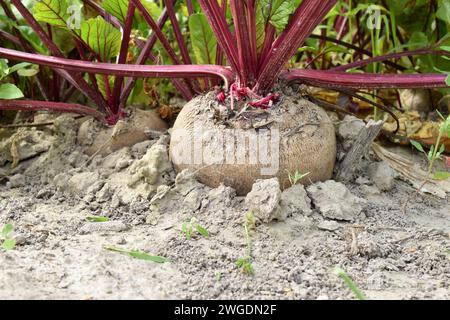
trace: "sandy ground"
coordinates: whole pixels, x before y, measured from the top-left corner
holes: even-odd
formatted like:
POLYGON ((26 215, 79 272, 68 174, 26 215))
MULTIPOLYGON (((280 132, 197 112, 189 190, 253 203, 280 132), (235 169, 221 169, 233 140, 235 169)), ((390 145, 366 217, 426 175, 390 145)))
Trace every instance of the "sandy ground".
POLYGON ((28 129, 24 136, 40 134, 35 140, 49 142, 36 150, 38 143, 30 138, 36 155, 20 164, 11 172, 8 160, 3 163, 4 176, 0 182, 0 225, 12 223, 18 244, 13 251, 0 250, 0 299, 355 299, 354 293, 332 272, 336 266, 345 269, 368 299, 450 299, 450 210, 449 197, 441 199, 428 195, 416 195, 410 203, 406 215, 400 209, 403 201, 415 192, 407 182, 395 178, 386 192, 373 184, 367 170, 362 169, 356 181, 345 186, 339 184, 317 185, 305 189, 298 187, 305 197, 293 199, 292 207, 301 209, 287 211, 285 220, 259 224, 250 233, 254 275, 248 275, 236 266, 236 261, 246 255, 247 249, 244 227, 246 213, 251 209, 243 197, 236 197, 232 189, 223 186, 217 189, 211 189, 195 181, 193 177, 185 173, 177 176, 167 161, 167 137, 147 141, 104 157, 98 155, 90 162, 75 143, 77 123, 64 119, 64 131, 57 128, 28 129), (323 195, 316 190, 346 190, 342 195, 329 200, 352 217, 345 220, 333 218, 321 204, 323 195), (139 250, 168 258, 170 262, 162 264, 132 258, 126 255, 106 250, 105 246, 139 250), (208 239, 197 234, 188 241, 182 231, 182 224, 194 218, 209 231, 208 239), (103 223, 87 222, 86 217, 93 215, 108 216, 111 222, 103 223))

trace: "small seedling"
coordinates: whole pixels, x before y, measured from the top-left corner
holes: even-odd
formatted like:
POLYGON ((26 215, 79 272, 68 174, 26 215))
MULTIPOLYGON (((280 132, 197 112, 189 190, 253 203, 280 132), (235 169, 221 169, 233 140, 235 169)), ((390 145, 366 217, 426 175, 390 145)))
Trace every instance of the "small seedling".
POLYGON ((250 211, 246 213, 245 218, 245 224, 248 228, 250 230, 256 230, 256 219, 253 213, 253 212, 250 211))
POLYGON ((222 274, 220 271, 215 271, 214 273, 216 280, 217 281, 219 282, 221 280, 222 274))
POLYGON ((250 275, 254 274, 254 269, 250 257, 244 257, 246 258, 242 258, 238 259, 236 263, 237 267, 241 269, 243 273, 250 275))
POLYGON ((182 231, 188 241, 189 240, 192 238, 193 230, 192 224, 190 222, 186 222, 182 224, 182 231))
POLYGON ((297 170, 296 172, 292 174, 292 173, 288 171, 288 174, 289 180, 292 186, 296 185, 296 184, 304 178, 308 176, 311 173, 304 173, 304 174, 297 170))
POLYGON ((450 139, 450 115, 446 119, 438 112, 440 116, 443 120, 439 128, 439 132, 438 137, 434 145, 430 149, 428 153, 425 151, 423 145, 416 141, 411 141, 411 144, 419 151, 425 154, 428 161, 428 168, 425 181, 423 181, 422 185, 418 188, 416 192, 405 201, 402 206, 402 212, 406 214, 406 208, 409 201, 425 187, 425 185, 429 183, 431 178, 435 180, 445 180, 450 178, 450 172, 438 171, 433 174, 433 171, 436 160, 442 159, 442 155, 445 151, 445 145, 442 141, 443 137, 448 136, 450 139))
POLYGON ((366 300, 365 296, 364 295, 359 289, 347 273, 342 269, 338 267, 334 269, 333 273, 342 279, 343 279, 346 284, 355 295, 358 300, 366 300))
POLYGON ((16 242, 11 236, 11 234, 14 228, 12 224, 7 224, 5 225, 4 225, 1 231, 0 240, 2 244, 3 245, 1 245, 4 250, 11 250, 15 248, 16 242))
MULTIPOLYGON (((431 146, 431 147, 428 153, 424 150, 423 146, 417 141, 411 141, 411 143, 416 149, 425 154, 428 160, 427 183, 430 178, 432 174, 435 162, 438 159, 442 159, 442 155, 445 151, 445 145, 446 144, 442 143, 443 137, 448 136, 450 139, 450 116, 448 116, 446 120, 439 112, 439 114, 443 120, 439 128, 439 133, 435 145, 431 146)), ((450 178, 450 173, 438 171, 433 174, 433 179, 438 180, 445 180, 450 178)))
POLYGON ((136 259, 149 261, 157 263, 165 263, 170 261, 168 259, 164 257, 151 255, 145 252, 137 250, 128 250, 115 247, 111 246, 105 246, 104 249, 110 251, 119 253, 130 256, 131 257, 136 259))
POLYGON ((90 222, 96 222, 94 223, 104 222, 108 222, 109 220, 109 218, 108 217, 100 216, 90 216, 86 217, 86 220, 90 222))
POLYGON ((195 218, 193 218, 188 222, 186 222, 182 224, 182 228, 181 229, 187 240, 193 239, 192 238, 195 232, 196 232, 200 235, 206 238, 210 237, 209 236, 209 233, 206 228, 197 223, 195 218))
POLYGON ((254 273, 254 269, 252 263, 251 241, 249 230, 247 223, 244 226, 246 242, 246 255, 243 257, 239 258, 236 262, 236 266, 245 274, 249 275, 253 275, 254 273))

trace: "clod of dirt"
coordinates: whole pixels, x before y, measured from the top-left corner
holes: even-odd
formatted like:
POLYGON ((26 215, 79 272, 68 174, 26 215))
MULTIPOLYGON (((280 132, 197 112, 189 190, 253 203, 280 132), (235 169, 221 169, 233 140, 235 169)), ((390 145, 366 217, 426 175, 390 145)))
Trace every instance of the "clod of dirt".
POLYGON ((197 181, 194 174, 188 170, 184 170, 178 174, 175 179, 175 184, 173 187, 166 185, 160 185, 157 189, 156 193, 151 200, 150 203, 149 213, 146 220, 150 224, 154 225, 159 220, 160 216, 167 212, 192 213, 199 209, 202 204, 203 199, 206 197, 205 192, 205 186, 197 181))
POLYGON ((396 174, 394 170, 390 166, 387 162, 383 161, 382 162, 374 163, 370 164, 368 168, 368 174, 370 178, 381 191, 388 191, 392 189, 394 185, 394 181, 396 174))
POLYGON ((110 184, 109 183, 105 183, 101 188, 95 195, 96 201, 100 203, 102 203, 106 202, 111 199, 114 193, 114 191, 110 184))
POLYGON ((251 192, 246 195, 245 203, 253 214, 264 223, 268 223, 274 220, 278 220, 282 221, 286 219, 286 215, 283 214, 280 207, 281 193, 280 186, 277 178, 271 178, 273 179, 257 180, 253 185, 251 192))
POLYGON ((130 227, 121 221, 105 221, 107 222, 88 223, 84 224, 80 229, 80 234, 101 233, 116 232, 120 232, 125 231, 130 229, 130 227))
POLYGON ((167 145, 160 141, 160 143, 155 143, 147 152, 143 158, 133 164, 130 168, 130 172, 132 175, 128 182, 128 186, 134 188, 140 183, 143 182, 147 185, 154 186, 152 192, 156 191, 156 187, 161 184, 160 181, 163 175, 171 170, 172 168, 168 155, 167 145))
POLYGON ((64 173, 55 176, 54 181, 55 185, 57 186, 59 191, 64 192, 69 192, 76 195, 83 195, 89 192, 89 191, 93 191, 97 192, 99 190, 90 190, 91 186, 95 185, 99 180, 99 174, 96 172, 82 172, 73 175, 72 177, 68 178, 68 176, 64 173))
POLYGON ((10 188, 15 188, 24 186, 26 183, 26 177, 22 174, 17 174, 7 178, 9 179, 9 183, 8 181, 7 185, 10 188))
POLYGON ((53 136, 45 132, 36 130, 35 128, 30 129, 23 129, 12 135, 7 139, 0 140, 0 166, 2 166, 9 162, 13 163, 15 166, 20 161, 34 157, 44 152, 48 151, 54 140, 53 136))
POLYGON ((131 152, 135 158, 141 158, 153 144, 155 142, 151 140, 147 140, 139 143, 138 143, 131 147, 131 152))
POLYGON ((212 189, 208 194, 208 206, 213 207, 219 207, 219 206, 227 208, 231 207, 232 205, 233 200, 236 196, 236 191, 230 187, 224 186, 226 185, 222 185, 215 189, 212 189))
POLYGON ((341 146, 344 151, 348 151, 351 147, 358 136, 360 131, 365 127, 364 121, 356 117, 351 115, 346 115, 337 128, 337 135, 341 146))
POLYGON ((51 141, 49 151, 44 153, 27 166, 24 172, 26 176, 38 178, 42 183, 47 183, 53 181, 54 177, 62 172, 66 172, 73 168, 73 167, 81 165, 86 160, 84 155, 77 151, 75 143, 76 139, 76 133, 78 129, 78 123, 71 115, 61 115, 55 119, 53 127, 54 131, 53 134, 48 141, 51 141))
POLYGON ((362 212, 363 208, 362 204, 364 200, 353 195, 344 184, 331 180, 328 181, 316 183, 308 187, 307 190, 309 196, 312 200, 314 205, 325 218, 343 221, 353 221, 362 212))
POLYGON ((175 182, 175 186, 174 190, 184 196, 188 195, 189 193, 198 188, 203 188, 203 185, 197 181, 196 176, 194 173, 186 169, 179 173, 176 177, 175 182))
POLYGON ((121 149, 118 151, 111 154, 104 158, 102 166, 108 169, 113 169, 116 171, 120 171, 126 168, 131 164, 133 163, 133 160, 130 153, 130 148, 124 147, 126 148, 121 149))
POLYGON ((295 214, 310 215, 312 212, 311 205, 311 201, 307 194, 305 189, 303 185, 297 184, 283 191, 281 195, 281 211, 284 217, 289 217, 295 214))
POLYGON ((290 187, 289 173, 302 172, 311 172, 302 182, 306 184, 312 181, 323 181, 331 178, 336 158, 336 140, 334 126, 324 110, 304 99, 286 96, 279 103, 268 110, 247 110, 244 116, 224 120, 214 93, 192 99, 183 109, 175 122, 170 143, 170 157, 178 173, 187 168, 196 173, 198 180, 210 187, 215 188, 222 184, 232 187, 240 195, 246 195, 251 189, 256 180, 277 177, 280 182, 281 190, 290 187))
POLYGON ((131 154, 129 147, 115 152, 105 158, 102 164, 102 168, 98 170, 105 183, 102 188, 96 191, 97 201, 107 203, 110 198, 112 207, 116 208, 122 205, 129 205, 141 199, 148 201, 155 195, 159 186, 164 185, 172 181, 172 168, 168 158, 167 137, 163 136, 156 142, 152 142, 154 145, 146 144, 148 148, 143 156, 140 152, 131 154))
POLYGON ((113 127, 104 127, 96 121, 92 119, 86 121, 80 126, 77 139, 79 144, 84 147, 84 152, 89 156, 96 154, 106 155, 125 147, 130 147, 138 143, 155 137, 151 135, 159 134, 167 130, 167 124, 152 110, 132 109, 132 115, 128 118, 120 121, 113 127))

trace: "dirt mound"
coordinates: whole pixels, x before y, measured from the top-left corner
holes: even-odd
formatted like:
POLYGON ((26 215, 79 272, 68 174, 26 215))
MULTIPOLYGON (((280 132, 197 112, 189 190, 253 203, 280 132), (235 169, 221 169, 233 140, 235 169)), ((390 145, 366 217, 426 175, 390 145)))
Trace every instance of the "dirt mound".
POLYGON ((299 184, 282 191, 277 182, 260 181, 246 201, 231 188, 223 185, 213 189, 197 181, 193 172, 183 171, 176 175, 168 160, 168 135, 113 152, 107 156, 97 155, 91 160, 75 142, 79 124, 71 117, 62 117, 55 128, 45 129, 54 138, 49 150, 20 163, 12 171, 9 163, 1 168, 7 178, 0 182, 0 225, 12 222, 17 246, 13 251, 0 251, 0 298, 59 299, 294 299, 354 299, 353 293, 331 271, 337 266, 344 268, 368 298, 425 299, 449 299, 449 260, 450 205, 448 199, 439 199, 429 196, 415 198, 411 203, 407 216, 400 212, 401 200, 415 191, 405 182, 395 179, 389 191, 381 191, 369 177, 369 170, 363 167, 356 182, 342 186, 333 182, 313 184, 307 191, 299 184), (255 210, 255 220, 249 235, 251 240, 251 260, 255 275, 246 275, 235 263, 249 252, 243 224, 249 222, 251 210, 255 210), (162 264, 136 259, 104 249, 111 246, 126 250, 138 250, 168 258, 171 262, 162 264), (193 221, 206 229, 210 235, 205 238, 195 231, 189 241, 182 230, 184 225, 193 221), (358 212, 351 214, 351 222, 340 219, 335 208, 348 212, 348 199, 358 200, 358 212), (331 196, 322 190, 341 189, 335 195, 336 206, 330 209, 322 204, 331 196), (107 222, 90 222, 87 217, 102 216, 110 218, 107 222), (276 196, 266 195, 266 183, 276 196))

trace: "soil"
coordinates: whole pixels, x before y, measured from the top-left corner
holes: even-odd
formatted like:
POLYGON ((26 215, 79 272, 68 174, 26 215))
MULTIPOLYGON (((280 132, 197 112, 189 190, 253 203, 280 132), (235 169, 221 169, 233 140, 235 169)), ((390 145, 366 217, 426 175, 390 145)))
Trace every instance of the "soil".
MULTIPOLYGON (((416 191, 408 183, 397 178, 383 192, 369 177, 369 168, 377 160, 372 156, 365 160, 356 180, 345 186, 332 181, 312 185, 305 190, 301 185, 281 192, 277 190, 277 183, 271 183, 278 197, 268 197, 273 205, 269 210, 288 210, 269 223, 258 222, 250 234, 254 275, 246 275, 235 265, 238 259, 246 256, 247 249, 244 225, 251 201, 237 195, 233 189, 223 186, 212 189, 196 181, 194 175, 185 171, 176 175, 168 159, 168 134, 114 152, 107 156, 99 154, 91 160, 76 142, 79 122, 67 116, 61 116, 54 126, 22 129, 23 135, 41 141, 40 148, 21 158, 16 167, 10 168, 18 151, 11 152, 11 143, 3 143, 4 162, 0 168, 0 224, 13 223, 17 247, 9 251, 0 250, 0 299, 355 299, 354 293, 332 272, 336 266, 344 269, 369 299, 450 299, 450 208, 449 197, 443 199, 428 195, 417 195, 409 204, 407 214, 401 212, 402 202, 416 191), (168 258, 170 262, 162 264, 141 260, 106 250, 105 246, 139 250, 168 258), (207 238, 196 234, 188 241, 181 230, 183 224, 193 218, 210 232, 207 238), (88 222, 86 218, 93 215, 106 216, 111 220, 105 223, 88 222), (337 205, 331 207, 324 205, 324 196, 337 205), (332 187, 341 189, 333 200, 332 187), (296 191, 303 195, 296 200, 296 191), (353 207, 346 206, 349 198, 353 207)), ((16 136, 15 147, 29 148, 16 136)), ((264 192, 264 188, 254 188, 253 193, 264 192)))

